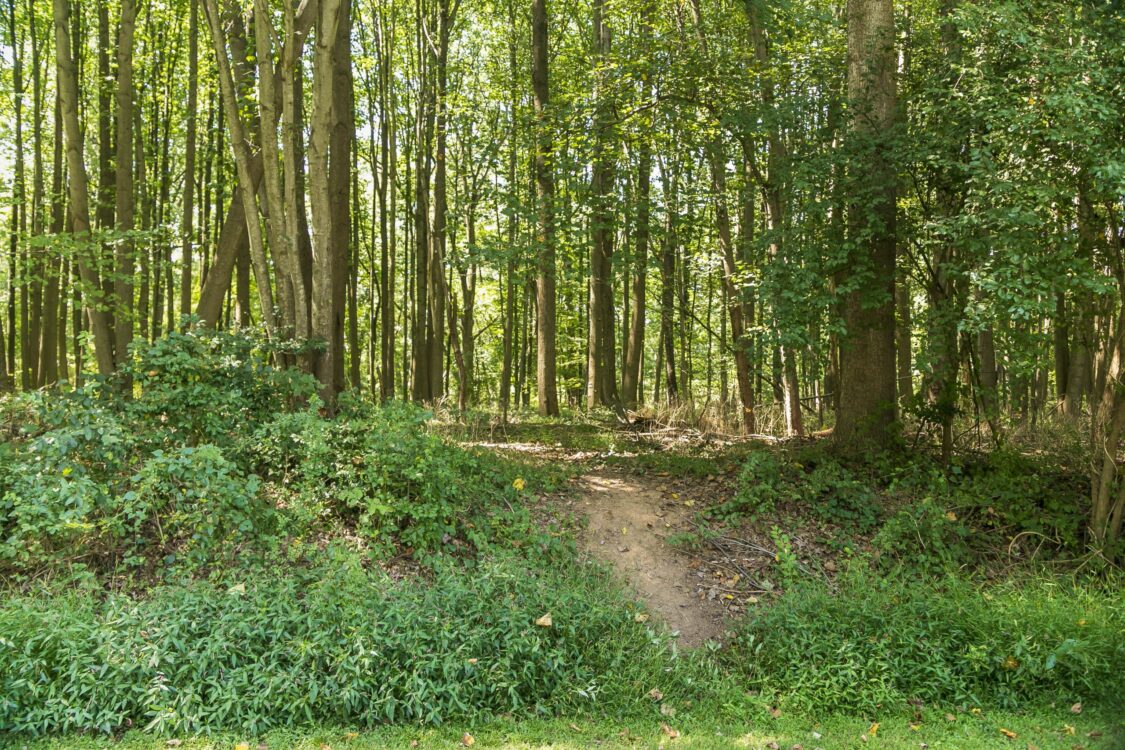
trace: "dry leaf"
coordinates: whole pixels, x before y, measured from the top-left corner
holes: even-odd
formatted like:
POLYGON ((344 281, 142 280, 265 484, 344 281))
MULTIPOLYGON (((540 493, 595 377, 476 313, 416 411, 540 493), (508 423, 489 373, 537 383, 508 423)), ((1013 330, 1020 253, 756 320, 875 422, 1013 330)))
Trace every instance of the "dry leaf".
POLYGON ((535 621, 535 625, 541 627, 548 628, 552 627, 553 623, 552 617, 550 612, 546 613, 535 621))
POLYGON ((1029 742, 1027 745, 1027 750, 1039 750, 1038 746, 1034 745, 1034 744, 1029 742))
POLYGON ((359 737, 358 732, 350 731, 344 734, 344 740, 349 742, 359 737))
POLYGON ((1087 733, 1087 738, 1098 738, 1102 736, 1103 732, 1099 730, 1093 730, 1087 733))
POLYGON ((664 698, 663 693, 658 689, 654 688, 648 692, 647 696, 654 701, 660 702, 664 698))
POLYGON ((770 707, 769 712, 773 718, 778 719, 781 715, 781 710, 777 707, 770 707))
POLYGON ((178 747, 183 744, 183 740, 179 739, 170 739, 166 741, 166 747, 178 747))
POLYGON ((661 715, 669 717, 674 717, 676 713, 676 709, 671 705, 667 703, 662 703, 660 709, 661 715))
POLYGON ((642 613, 637 613, 634 617, 634 621, 638 623, 642 623, 648 621, 649 615, 642 613))
POLYGON ((1075 727, 1064 723, 1063 728, 1064 733, 1068 735, 1075 735, 1075 727))
POLYGON ((322 743, 319 748, 319 750, 332 750, 331 746, 330 746, 326 743, 322 743))
POLYGON ((477 658, 471 658, 467 660, 467 663, 471 665, 475 665, 479 662, 477 658))
POLYGON ((679 731, 666 724, 662 723, 661 726, 661 731, 670 739, 677 739, 680 735, 679 731))
POLYGON ((775 741, 768 743, 766 747, 770 750, 780 750, 779 744, 775 741))
POLYGON ((999 732, 1009 739, 1014 739, 1018 736, 1015 732, 1005 728, 999 728, 999 732))
POLYGON ((949 722, 955 722, 957 717, 950 713, 946 713, 944 718, 949 722))
POLYGON ((244 742, 242 743, 238 743, 234 745, 234 750, 250 750, 250 746, 249 743, 244 742))
POLYGON ((880 726, 879 722, 872 723, 867 731, 868 735, 873 737, 877 735, 878 730, 880 726))
POLYGON ((580 732, 582 730, 576 724, 572 723, 568 725, 570 729, 576 732, 580 732))
POLYGON ((1074 714, 1080 714, 1082 711, 1082 703, 1078 702, 1071 706, 1070 711, 1074 714))
POLYGON ((921 725, 917 723, 911 723, 910 722, 909 727, 911 730, 916 732, 920 730, 921 725))
POLYGON ((464 747, 470 747, 474 745, 475 741, 474 737, 470 734, 466 732, 463 735, 460 741, 464 747))

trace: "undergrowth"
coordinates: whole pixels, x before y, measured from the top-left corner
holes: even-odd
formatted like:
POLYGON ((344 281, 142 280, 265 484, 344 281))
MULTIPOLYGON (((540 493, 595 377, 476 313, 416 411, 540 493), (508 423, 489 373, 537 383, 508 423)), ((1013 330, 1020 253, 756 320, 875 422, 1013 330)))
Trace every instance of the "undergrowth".
POLYGON ((959 706, 964 709, 992 706, 1014 708, 1042 702, 1118 705, 1125 688, 1125 607, 1117 580, 1088 585, 1065 584, 1055 580, 1011 581, 1001 585, 982 586, 952 575, 926 585, 907 578, 881 576, 859 562, 837 580, 837 590, 809 580, 790 588, 782 598, 749 616, 726 657, 729 663, 794 708, 816 714, 849 711, 872 712, 914 704, 959 706))

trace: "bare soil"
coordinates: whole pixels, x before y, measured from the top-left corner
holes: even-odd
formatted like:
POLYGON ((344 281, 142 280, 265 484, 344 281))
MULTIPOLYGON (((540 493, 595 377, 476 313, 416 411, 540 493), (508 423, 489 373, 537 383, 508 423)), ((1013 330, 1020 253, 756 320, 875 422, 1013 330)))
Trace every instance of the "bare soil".
POLYGON ((586 474, 579 480, 581 489, 576 510, 589 520, 582 542, 587 553, 614 566, 636 591, 654 615, 663 619, 672 630, 679 633, 678 644, 686 648, 698 647, 711 640, 720 640, 725 632, 727 610, 723 598, 706 579, 705 566, 668 542, 668 538, 676 532, 689 530, 695 501, 681 496, 657 477, 638 476, 602 468, 586 474))

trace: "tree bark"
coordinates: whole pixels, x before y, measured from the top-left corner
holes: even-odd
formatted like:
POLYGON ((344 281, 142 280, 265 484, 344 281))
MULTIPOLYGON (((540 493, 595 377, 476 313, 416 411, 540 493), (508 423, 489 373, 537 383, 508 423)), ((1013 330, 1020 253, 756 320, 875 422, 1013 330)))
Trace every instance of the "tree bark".
POLYGON ((556 417, 559 413, 557 391, 556 338, 556 300, 554 214, 555 188, 553 170, 553 145, 552 126, 548 119, 549 95, 548 13, 545 0, 532 0, 532 83, 536 128, 534 164, 537 201, 537 264, 538 274, 536 286, 537 320, 537 389, 539 414, 556 417))
MULTIPOLYGON (((66 135, 70 207, 73 231, 79 243, 90 243, 90 220, 88 180, 83 155, 82 133, 78 115, 78 84, 77 71, 71 51, 71 43, 69 34, 70 8, 68 0, 53 0, 53 10, 56 42, 57 80, 63 122, 66 135)), ((91 265, 88 255, 98 250, 83 247, 78 256, 79 274, 85 287, 86 313, 94 336, 95 356, 99 374, 108 377, 115 370, 111 319, 104 307, 102 284, 96 266, 91 265)))
POLYGON ((895 339, 896 187, 894 170, 889 153, 896 106, 893 3, 889 0, 848 0, 848 92, 852 107, 851 183, 864 200, 849 206, 849 226, 853 247, 843 277, 847 289, 842 310, 846 333, 841 343, 840 398, 834 438, 839 449, 852 453, 888 445, 892 441, 896 402, 895 339))

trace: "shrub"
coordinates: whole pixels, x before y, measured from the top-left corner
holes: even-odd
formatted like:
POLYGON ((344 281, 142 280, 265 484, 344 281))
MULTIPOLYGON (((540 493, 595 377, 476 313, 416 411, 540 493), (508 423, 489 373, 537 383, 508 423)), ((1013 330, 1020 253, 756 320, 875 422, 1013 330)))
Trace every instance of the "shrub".
POLYGON ((382 407, 365 408, 330 422, 309 413, 284 415, 263 426, 252 437, 253 444, 270 446, 258 454, 258 467, 267 477, 293 487, 287 515, 298 526, 339 519, 353 526, 376 546, 397 543, 425 552, 441 549, 454 539, 485 546, 496 534, 521 543, 538 532, 518 502, 527 469, 494 455, 457 446, 426 429, 429 413, 414 404, 391 402, 382 407), (503 525, 522 533, 504 533, 503 525))
POLYGON ((191 566, 204 565, 214 557, 229 556, 232 544, 269 530, 274 520, 272 510, 258 498, 259 479, 254 475, 246 476, 213 445, 181 448, 168 454, 157 450, 133 479, 134 488, 122 496, 121 520, 138 545, 150 539, 169 552, 166 564, 182 559, 191 566))
POLYGON ((316 379, 300 371, 271 364, 288 354, 253 332, 244 330, 226 331, 195 325, 183 332, 173 331, 152 343, 137 342, 130 349, 131 357, 120 370, 120 376, 130 378, 134 386, 132 399, 121 404, 122 410, 146 432, 154 432, 168 441, 183 443, 210 442, 225 447, 237 435, 254 429, 280 412, 291 411, 319 391, 316 379))
POLYGON ((874 536, 872 546, 879 552, 881 564, 895 563, 926 574, 935 574, 958 567, 967 561, 969 552, 966 542, 968 531, 953 511, 946 511, 930 498, 926 498, 919 502, 912 502, 892 516, 874 536))
POLYGON ((1056 700, 1111 704, 1125 688, 1125 643, 1121 638, 1125 612, 1120 596, 1112 587, 1104 591, 1042 583, 983 588, 950 576, 931 587, 896 579, 878 580, 861 566, 842 578, 838 593, 811 582, 790 590, 777 603, 747 620, 728 658, 763 685, 785 694, 787 701, 804 710, 826 713, 841 711, 874 711, 880 707, 904 705, 907 700, 976 706, 987 702, 1004 707, 1056 700))
POLYGON ((661 639, 636 620, 632 606, 590 568, 542 569, 503 559, 485 563, 470 572, 439 563, 432 586, 413 581, 397 583, 348 559, 335 559, 331 565, 283 577, 269 572, 224 587, 210 584, 159 588, 142 600, 116 594, 100 598, 76 592, 50 597, 15 597, 0 605, 0 726, 22 733, 113 731, 130 724, 160 732, 188 733, 235 727, 257 733, 270 727, 315 723, 367 727, 386 722, 440 722, 505 712, 528 714, 608 705, 624 696, 609 693, 646 658, 646 675, 627 684, 629 702, 643 701, 654 675, 665 674, 663 685, 676 682, 665 670, 673 666, 661 639), (550 611, 554 624, 537 627, 536 620, 550 611))

